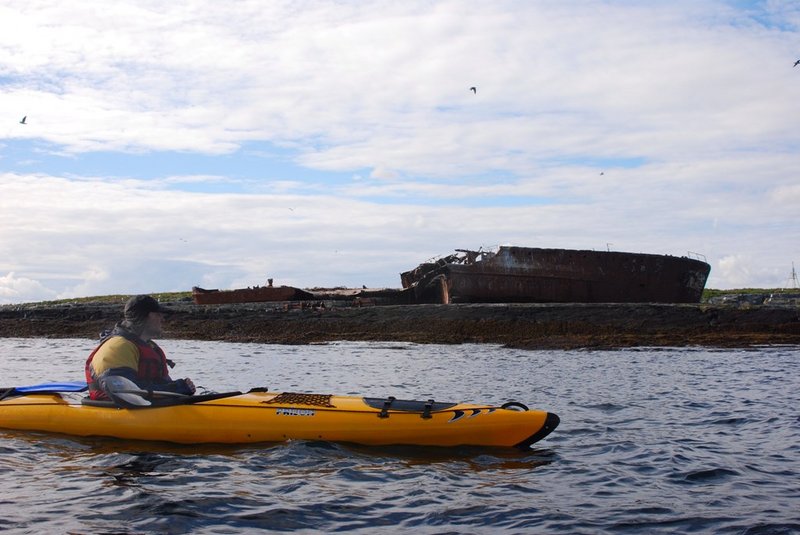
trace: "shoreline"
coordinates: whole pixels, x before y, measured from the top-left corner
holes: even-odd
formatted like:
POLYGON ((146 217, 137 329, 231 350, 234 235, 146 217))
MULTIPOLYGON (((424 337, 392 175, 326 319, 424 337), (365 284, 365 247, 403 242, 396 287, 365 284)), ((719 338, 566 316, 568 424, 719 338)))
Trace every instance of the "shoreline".
MULTIPOLYGON (((309 344, 339 341, 387 341, 448 344, 473 343, 497 344, 522 349, 607 349, 654 346, 744 348, 762 345, 800 344, 800 309, 796 306, 742 306, 703 304, 498 304, 404 305, 358 307, 292 308, 283 303, 248 303, 224 305, 197 305, 189 301, 165 301, 164 305, 173 311, 166 317, 164 338, 275 344, 309 344)), ((94 339, 121 319, 123 304, 88 303, 55 305, 33 304, 0 306, 0 337, 86 338, 94 339)))

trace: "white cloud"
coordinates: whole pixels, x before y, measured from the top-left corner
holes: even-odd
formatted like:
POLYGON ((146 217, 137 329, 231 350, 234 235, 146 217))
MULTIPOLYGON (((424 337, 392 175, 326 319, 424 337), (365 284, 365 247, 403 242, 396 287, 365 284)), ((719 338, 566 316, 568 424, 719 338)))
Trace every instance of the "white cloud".
POLYGON ((23 277, 18 277, 14 272, 10 272, 5 275, 0 277, 0 304, 28 302, 44 300, 53 298, 57 295, 55 291, 46 287, 37 280, 23 277))
POLYGON ((31 110, 27 135, 38 135, 74 150, 121 149, 199 150, 214 153, 231 151, 245 140, 301 141, 309 161, 330 168, 333 159, 345 166, 411 168, 428 173, 458 153, 466 166, 481 169, 487 156, 518 151, 530 156, 569 153, 652 155, 653 148, 695 152, 712 139, 731 148, 767 145, 792 132, 783 115, 797 109, 792 74, 774 48, 778 36, 754 25, 734 28, 718 15, 720 4, 632 7, 617 3, 583 2, 581 7, 556 3, 523 4, 498 2, 467 7, 461 2, 387 4, 382 2, 353 5, 322 2, 262 5, 241 3, 220 18, 214 3, 194 2, 181 9, 167 4, 117 4, 98 10, 98 4, 84 1, 66 6, 30 2, 23 11, 7 7, 0 47, 3 70, 20 81, 7 94, 5 109, 31 110), (475 96, 468 89, 472 84, 481 88, 475 96))
POLYGON ((798 183, 778 186, 770 191, 769 196, 771 203, 782 206, 796 213, 798 206, 800 206, 800 178, 793 179, 798 183))
POLYGON ((735 288, 746 288, 750 287, 761 288, 778 288, 787 287, 787 282, 790 278, 792 266, 790 261, 779 267, 767 265, 747 255, 732 255, 720 259, 717 266, 720 272, 720 276, 735 288))

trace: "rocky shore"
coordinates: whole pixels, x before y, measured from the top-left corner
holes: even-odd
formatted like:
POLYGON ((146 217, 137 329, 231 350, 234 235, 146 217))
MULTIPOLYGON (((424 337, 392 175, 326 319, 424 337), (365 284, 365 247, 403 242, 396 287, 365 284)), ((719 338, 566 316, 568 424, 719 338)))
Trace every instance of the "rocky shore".
MULTIPOLYGON (((617 348, 643 346, 679 346, 746 347, 768 344, 800 344, 800 308, 795 306, 620 304, 485 304, 294 308, 274 303, 257 303, 226 305, 199 305, 181 301, 164 303, 173 311, 167 316, 165 338, 289 344, 305 344, 335 341, 396 341, 426 343, 489 343, 529 349, 560 348, 617 348)), ((82 303, 78 304, 0 305, 0 337, 97 338, 99 333, 121 319, 122 304, 82 303)))

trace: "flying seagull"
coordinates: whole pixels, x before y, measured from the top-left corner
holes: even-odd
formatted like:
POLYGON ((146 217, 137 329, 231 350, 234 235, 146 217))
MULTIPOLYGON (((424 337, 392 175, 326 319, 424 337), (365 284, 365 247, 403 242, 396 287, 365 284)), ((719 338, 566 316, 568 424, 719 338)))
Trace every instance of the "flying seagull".
POLYGON ((472 86, 474 87, 470 87, 470 89, 475 95, 476 93, 476 87, 472 86))
POLYGON ((800 63, 800 59, 796 61, 793 66, 794 67, 798 66, 800 63))
POLYGON ((27 124, 26 122, 27 116, 25 116, 20 120, 20 124, 27 124))

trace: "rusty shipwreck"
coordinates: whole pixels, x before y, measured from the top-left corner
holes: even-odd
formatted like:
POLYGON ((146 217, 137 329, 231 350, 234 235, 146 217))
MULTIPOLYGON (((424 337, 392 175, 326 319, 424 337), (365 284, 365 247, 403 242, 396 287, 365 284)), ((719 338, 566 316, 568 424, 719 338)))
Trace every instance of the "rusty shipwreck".
POLYGON ((414 303, 495 303, 518 302, 551 303, 699 303, 710 269, 709 263, 693 258, 639 253, 502 246, 495 251, 456 250, 455 254, 421 264, 414 269, 401 274, 403 289, 414 292, 414 303))
POLYGON ((270 285, 228 290, 206 289, 195 286, 191 289, 194 302, 198 304, 224 304, 253 302, 286 301, 313 299, 313 295, 300 289, 286 286, 275 287, 270 285))
POLYGON ((268 285, 228 290, 210 289, 201 288, 196 286, 192 288, 192 296, 195 303, 206 305, 263 302, 289 302, 306 304, 311 308, 322 306, 361 306, 407 304, 413 304, 414 291, 387 288, 371 289, 364 288, 354 289, 341 287, 331 288, 316 288, 304 289, 288 286, 281 286, 275 287, 268 285))

